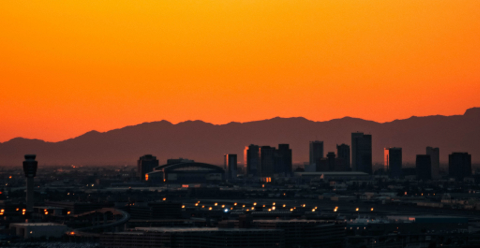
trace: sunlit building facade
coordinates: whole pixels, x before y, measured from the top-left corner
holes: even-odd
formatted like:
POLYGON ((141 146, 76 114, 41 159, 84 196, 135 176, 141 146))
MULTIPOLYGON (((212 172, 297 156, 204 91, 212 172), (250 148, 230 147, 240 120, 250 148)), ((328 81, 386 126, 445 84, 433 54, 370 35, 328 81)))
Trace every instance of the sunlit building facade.
POLYGON ((402 177, 402 148, 398 148, 394 147, 395 148, 384 148, 384 169, 386 173, 388 173, 389 177, 398 179, 402 177))

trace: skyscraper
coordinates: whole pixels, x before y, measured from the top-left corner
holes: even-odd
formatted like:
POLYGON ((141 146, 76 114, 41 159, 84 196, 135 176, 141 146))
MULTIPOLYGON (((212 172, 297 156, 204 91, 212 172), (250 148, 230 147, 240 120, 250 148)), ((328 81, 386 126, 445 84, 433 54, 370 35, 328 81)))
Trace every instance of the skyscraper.
POLYGON ((224 157, 224 166, 226 174, 226 178, 229 180, 235 180, 237 177, 237 154, 225 154, 224 157))
POLYGON ((337 155, 338 159, 342 164, 341 169, 342 167, 342 171, 346 171, 350 169, 350 148, 349 146, 345 144, 340 144, 342 145, 337 145, 337 155))
POLYGON ((275 169, 274 167, 275 174, 283 174, 281 175, 287 176, 291 175, 292 171, 292 151, 289 147, 289 144, 280 144, 279 143, 278 148, 276 151, 276 155, 275 160, 276 158, 275 165, 275 169))
POLYGON ((430 155, 417 155, 416 158, 416 169, 417 179, 426 181, 427 180, 431 180, 431 160, 430 155))
POLYGON ((274 175, 275 171, 275 162, 276 148, 274 147, 266 146, 262 146, 260 149, 260 175, 263 177, 271 177, 274 175))
POLYGON ((312 165, 316 163, 316 161, 324 157, 324 146, 323 141, 310 141, 309 152, 309 161, 310 165, 312 165))
POLYGON ((449 155, 449 176, 454 178, 457 180, 463 180, 464 178, 472 175, 471 160, 471 155, 467 153, 456 152, 449 155))
POLYGON ((432 167, 432 179, 436 180, 440 178, 439 169, 440 171, 439 156, 439 148, 427 147, 426 150, 426 154, 429 155, 430 155, 432 167))
POLYGON ((139 158, 138 162, 137 163, 137 178, 138 176, 141 181, 148 181, 148 178, 145 177, 146 174, 153 171, 155 167, 159 166, 159 162, 156 158, 156 157, 151 155, 150 153, 139 158))
POLYGON ((352 170, 355 171, 364 172, 370 174, 372 174, 372 135, 364 135, 364 133, 356 132, 358 133, 352 133, 352 170))
POLYGON ((244 165, 246 168, 246 174, 249 175, 255 176, 259 176, 260 170, 260 146, 251 144, 250 146, 246 146, 244 150, 244 165))
POLYGON ((336 156, 334 152, 328 152, 326 158, 327 156, 328 171, 336 171, 336 156))
POLYGON ((402 176, 402 148, 384 148, 384 166, 385 170, 391 178, 401 178, 402 176))

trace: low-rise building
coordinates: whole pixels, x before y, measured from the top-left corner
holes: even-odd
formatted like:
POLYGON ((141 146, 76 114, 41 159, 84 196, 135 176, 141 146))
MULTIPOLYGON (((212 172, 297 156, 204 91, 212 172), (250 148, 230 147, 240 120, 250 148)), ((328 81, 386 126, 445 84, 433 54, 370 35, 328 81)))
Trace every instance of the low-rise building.
POLYGON ((34 238, 40 238, 44 237, 48 238, 53 237, 58 238, 64 235, 67 231, 67 226, 61 224, 53 223, 10 223, 10 229, 14 230, 17 236, 21 237, 25 239, 34 238))

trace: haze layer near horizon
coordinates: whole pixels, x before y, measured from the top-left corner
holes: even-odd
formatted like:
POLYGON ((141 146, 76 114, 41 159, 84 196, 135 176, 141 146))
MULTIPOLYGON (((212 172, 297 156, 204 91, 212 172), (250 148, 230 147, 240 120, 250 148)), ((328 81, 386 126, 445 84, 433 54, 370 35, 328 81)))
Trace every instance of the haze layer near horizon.
POLYGON ((36 138, 48 141, 58 141, 77 136, 91 130, 105 131, 129 125, 166 119, 174 123, 197 119, 216 124, 233 121, 244 122, 275 117, 302 116, 315 122, 350 116, 381 122, 417 116, 462 114, 468 108, 480 105, 478 94, 480 90, 480 1, 476 0, 347 1, 332 0, 318 1, 294 0, 126 1, 0 1, 0 116, 0 143, 15 137, 36 138))

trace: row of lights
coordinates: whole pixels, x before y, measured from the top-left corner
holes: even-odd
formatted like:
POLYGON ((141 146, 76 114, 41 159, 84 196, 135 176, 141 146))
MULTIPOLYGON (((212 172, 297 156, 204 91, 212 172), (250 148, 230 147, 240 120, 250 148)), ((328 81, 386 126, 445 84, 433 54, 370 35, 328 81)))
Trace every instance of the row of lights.
MULTIPOLYGON (((338 206, 336 206, 333 211, 336 212, 338 211, 338 206)), ((355 211, 358 212, 359 210, 359 208, 356 208, 355 211)), ((374 211, 374 208, 369 209, 372 211, 374 211)), ((314 212, 313 209, 312 211, 314 212)))
MULTIPOLYGON (((199 206, 197 205, 201 202, 199 201, 195 204, 195 206, 199 206)), ((258 204, 255 202, 254 201, 253 206, 255 206, 258 204)), ((214 206, 218 206, 218 203, 214 203, 214 206)), ((276 204, 274 201, 272 205, 275 206, 276 204)), ((234 202, 234 206, 236 206, 239 204, 235 203, 234 202)), ((246 205, 242 205, 243 209, 246 205)), ((283 207, 287 206, 285 204, 284 203, 283 207)), ((222 205, 223 208, 225 205, 222 205)), ((266 205, 263 205, 264 208, 266 205)))
MULTIPOLYGON (((274 202, 271 204, 273 205, 272 207, 267 209, 268 212, 276 210, 276 203, 274 202)), ((255 207, 254 207, 249 208, 251 209, 247 208, 246 211, 255 210, 255 207)), ((199 206, 200 202, 199 200, 198 202, 194 204, 197 208, 199 206)), ((312 209, 312 212, 316 212, 314 211, 319 207, 314 207, 316 208, 312 209)), ((292 211, 296 209, 296 207, 292 208, 289 210, 292 211)), ((306 204, 302 204, 301 207, 306 207, 306 204)), ((258 204, 255 202, 254 201, 253 206, 255 206, 258 204)), ((283 204, 282 207, 285 208, 287 204, 283 204)), ((218 203, 214 203, 214 206, 218 206, 218 203)), ((245 208, 246 206, 247 205, 242 205, 242 208, 245 208)), ((234 202, 234 206, 236 206, 239 204, 235 203, 234 202)), ((184 208, 187 206, 183 205, 182 204, 182 208, 184 208)), ((225 208, 225 205, 221 205, 222 208, 225 208)), ((211 210, 214 208, 210 207, 209 206, 209 210, 211 210)), ((205 208, 205 204, 200 207, 205 208)), ((233 211, 233 207, 229 209, 233 211)), ((264 209, 266 206, 267 205, 263 205, 264 209)))
MULTIPOLYGON (((273 202, 272 207, 267 209, 270 213, 270 211, 275 211, 276 209, 276 204, 277 203, 273 202)), ((251 207, 249 210, 247 207, 246 211, 255 210, 255 207, 251 207)), ((312 209, 312 212, 315 212, 318 208, 316 205, 315 208, 312 209)), ((336 212, 337 212, 339 207, 337 206, 336 206, 333 211, 336 212)), ((195 206, 199 206, 200 202, 199 200, 196 204, 195 202, 195 206)), ((292 211, 296 210, 296 207, 294 207, 289 209, 292 211)), ((301 207, 306 207, 306 204, 302 204, 301 207)), ((212 210, 214 208, 210 207, 209 206, 208 210, 212 210)), ((254 201, 253 206, 255 206, 258 204, 255 202, 254 201)), ((359 212, 359 208, 356 208, 355 211, 359 212)), ((214 203, 214 206, 218 206, 218 203, 214 203)), ((281 205, 285 208, 286 206, 286 204, 281 205)), ((184 208, 187 206, 183 205, 182 204, 182 208, 184 208)), ((225 205, 221 205, 222 208, 225 208, 225 205)), ((374 211, 374 207, 369 210, 374 211)), ((234 203, 234 206, 237 206, 237 203, 234 203)), ((202 205, 202 208, 205 208, 205 205, 202 205)), ((242 205, 242 208, 245 208, 245 205, 242 205)), ((233 207, 229 209, 233 211, 233 207)), ((262 206, 265 207, 265 205, 262 206)))

